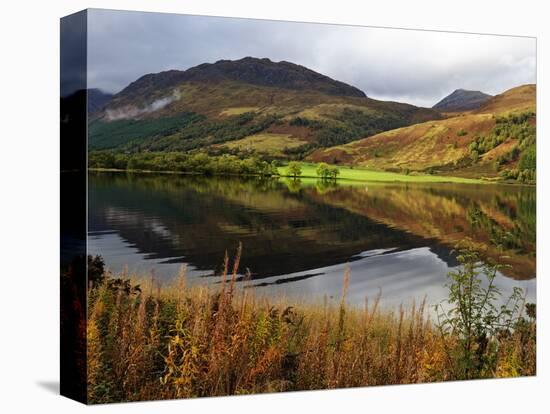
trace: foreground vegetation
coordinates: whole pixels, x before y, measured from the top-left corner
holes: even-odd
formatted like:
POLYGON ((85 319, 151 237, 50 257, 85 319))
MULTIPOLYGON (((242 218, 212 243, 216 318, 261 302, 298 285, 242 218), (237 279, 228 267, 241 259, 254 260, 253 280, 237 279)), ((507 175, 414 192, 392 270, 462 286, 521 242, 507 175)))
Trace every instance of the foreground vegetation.
POLYGON ((232 267, 226 256, 224 270, 216 287, 186 287, 184 268, 175 286, 161 287, 155 280, 137 287, 124 274, 119 278, 104 274, 101 258, 90 258, 89 267, 90 284, 87 334, 88 346, 88 394, 91 403, 225 395, 377 385, 415 383, 478 378, 507 377, 536 374, 535 305, 526 305, 527 314, 523 314, 521 292, 516 291, 504 307, 496 306, 500 293, 491 283, 498 266, 479 266, 479 256, 465 249, 459 256, 462 265, 458 271, 449 275, 449 300, 438 308, 439 322, 431 322, 423 304, 391 312, 380 310, 378 298, 358 308, 345 304, 350 274, 345 272, 340 304, 295 304, 283 299, 270 299, 256 295, 252 289, 237 289, 240 250, 232 267))

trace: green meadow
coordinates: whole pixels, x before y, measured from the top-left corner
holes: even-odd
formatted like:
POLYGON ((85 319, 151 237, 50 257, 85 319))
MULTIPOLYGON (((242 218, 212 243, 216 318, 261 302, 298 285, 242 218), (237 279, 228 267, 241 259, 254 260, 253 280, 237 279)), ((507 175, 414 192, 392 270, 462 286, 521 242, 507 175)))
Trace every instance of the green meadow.
MULTIPOLYGON (((338 167, 339 172, 337 180, 345 180, 367 182, 410 182, 433 183, 441 183, 445 182, 454 183, 468 183, 472 184, 487 183, 487 181, 479 179, 474 179, 459 177, 414 174, 404 174, 382 171, 377 171, 359 168, 342 167, 338 167)), ((312 163, 301 163, 301 173, 300 178, 319 178, 316 171, 318 164, 312 163)), ((287 170, 289 166, 283 166, 278 168, 279 174, 284 177, 289 177, 290 175, 287 170)))

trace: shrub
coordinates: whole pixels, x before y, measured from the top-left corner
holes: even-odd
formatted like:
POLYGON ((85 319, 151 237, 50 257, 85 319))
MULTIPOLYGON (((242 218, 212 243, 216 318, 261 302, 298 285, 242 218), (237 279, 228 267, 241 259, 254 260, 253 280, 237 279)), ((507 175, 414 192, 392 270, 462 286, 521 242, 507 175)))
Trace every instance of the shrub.
POLYGON ((455 362, 454 367, 457 378, 466 379, 485 377, 491 377, 495 375, 498 352, 498 335, 510 335, 520 319, 520 314, 524 300, 522 290, 515 287, 512 294, 502 305, 498 305, 503 296, 494 283, 498 270, 503 266, 493 263, 484 263, 472 244, 467 241, 458 246, 457 257, 459 268, 448 273, 449 282, 448 284, 449 294, 448 298, 444 303, 436 306, 438 318, 438 326, 443 336, 453 335, 459 339, 459 346, 452 357, 455 362))

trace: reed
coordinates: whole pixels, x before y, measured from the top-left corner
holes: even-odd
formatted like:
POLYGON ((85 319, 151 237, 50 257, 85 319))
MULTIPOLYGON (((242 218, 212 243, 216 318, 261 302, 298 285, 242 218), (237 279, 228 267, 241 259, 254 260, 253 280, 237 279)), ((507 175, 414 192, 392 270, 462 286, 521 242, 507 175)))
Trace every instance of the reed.
MULTIPOLYGON (((327 300, 316 304, 297 303, 285 298, 270 299, 236 285, 241 250, 240 246, 231 268, 227 254, 218 287, 187 287, 184 266, 174 284, 162 286, 153 278, 138 288, 127 289, 129 283, 113 283, 112 277, 93 287, 89 293, 88 326, 88 389, 90 401, 95 403, 209 396, 428 382, 464 379, 458 357, 463 338, 457 333, 441 331, 427 316, 425 302, 392 311, 380 311, 380 296, 360 307, 347 306, 346 293, 351 275, 347 268, 344 276, 342 297, 339 305, 329 304, 327 300)), ((536 374, 535 319, 527 316, 518 319, 514 327, 491 338, 495 352, 490 364, 476 374, 469 371, 468 377, 506 377, 536 374)))

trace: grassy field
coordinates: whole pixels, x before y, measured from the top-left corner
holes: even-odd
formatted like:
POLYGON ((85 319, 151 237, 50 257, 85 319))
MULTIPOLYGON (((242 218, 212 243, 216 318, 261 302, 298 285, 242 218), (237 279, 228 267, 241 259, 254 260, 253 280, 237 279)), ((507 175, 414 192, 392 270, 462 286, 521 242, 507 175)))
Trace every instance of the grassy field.
POLYGON ((318 304, 294 303, 282 298, 269 298, 255 294, 254 289, 238 288, 239 251, 232 267, 226 257, 224 269, 215 287, 186 287, 184 267, 173 286, 161 286, 153 280, 138 287, 124 274, 119 280, 105 274, 90 286, 87 331, 87 386, 90 403, 98 403, 243 394, 395 384, 404 384, 466 379, 534 375, 536 371, 536 326, 533 308, 504 324, 504 320, 484 311, 488 309, 484 290, 470 288, 469 277, 477 278, 477 266, 465 264, 466 272, 454 277, 455 285, 465 296, 454 297, 457 311, 465 305, 475 307, 476 313, 449 314, 448 324, 434 324, 426 315, 424 303, 414 305, 409 309, 400 308, 392 312, 380 310, 378 297, 361 307, 349 307, 345 300, 351 274, 347 270, 343 276, 340 304, 329 304, 326 300, 318 304), (473 324, 475 331, 464 328, 473 324))
POLYGON ((252 106, 254 107, 237 107, 227 108, 220 112, 220 115, 225 116, 229 116, 240 115, 249 112, 254 112, 260 109, 258 108, 260 107, 256 107, 252 106))
POLYGON ((255 153, 266 154, 273 156, 284 156, 283 149, 290 149, 300 147, 308 142, 294 137, 288 134, 260 133, 242 139, 225 143, 219 146, 232 149, 247 150, 254 151, 255 153))
MULTIPOLYGON (((470 183, 472 184, 487 183, 485 180, 456 177, 429 175, 412 174, 408 175, 390 172, 376 171, 358 168, 338 167, 339 171, 338 180, 346 180, 368 182, 408 182, 431 183, 441 183, 445 182, 458 183, 470 183)), ((318 178, 316 170, 318 165, 314 163, 301 163, 302 172, 301 177, 306 178, 318 178)), ((290 176, 287 172, 288 166, 279 167, 279 173, 283 176, 290 176)))

